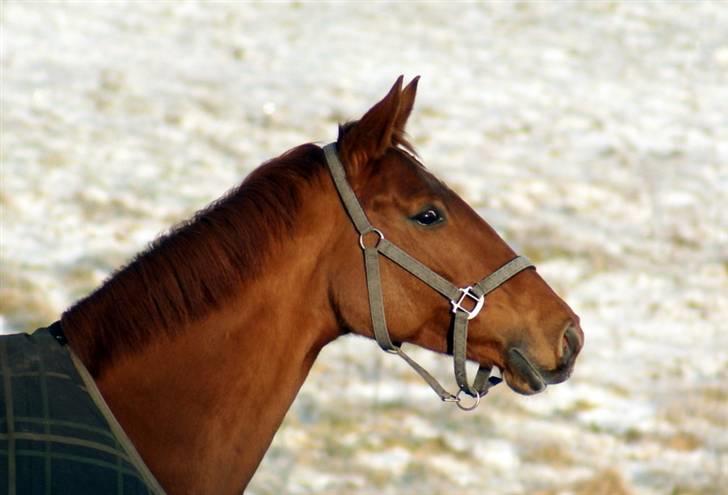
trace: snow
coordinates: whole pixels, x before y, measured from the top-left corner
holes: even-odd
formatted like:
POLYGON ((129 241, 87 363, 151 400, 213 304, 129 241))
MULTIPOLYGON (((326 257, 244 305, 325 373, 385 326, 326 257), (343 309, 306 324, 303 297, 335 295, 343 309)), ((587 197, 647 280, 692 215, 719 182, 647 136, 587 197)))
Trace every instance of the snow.
MULTIPOLYGON (((223 193, 264 160, 302 142, 333 140, 338 121, 356 118, 386 92, 398 74, 423 76, 409 131, 425 163, 464 197, 517 248, 537 261, 540 272, 581 316, 588 341, 571 380, 534 397, 519 397, 503 387, 495 388, 475 413, 465 414, 438 402, 399 359, 379 352, 375 343, 345 338, 324 350, 248 490, 252 494, 321 493, 580 493, 580 483, 614 472, 632 494, 724 493, 728 480, 728 214, 728 8, 721 2, 655 2, 647 1, 440 3, 318 3, 74 2, 8 1, 0 3, 0 332, 28 330, 48 322, 166 228, 223 193)), ((440 378, 449 376, 451 363, 424 351, 415 352, 440 378)))

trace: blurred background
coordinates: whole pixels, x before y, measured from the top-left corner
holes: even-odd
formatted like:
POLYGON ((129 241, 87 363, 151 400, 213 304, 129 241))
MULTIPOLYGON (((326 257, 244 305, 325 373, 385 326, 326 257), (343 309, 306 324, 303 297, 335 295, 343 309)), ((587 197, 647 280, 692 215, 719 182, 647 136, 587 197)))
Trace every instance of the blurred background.
MULTIPOLYGON (((537 262, 539 271, 581 316, 587 342, 571 380, 534 397, 519 397, 505 387, 495 388, 476 412, 467 414, 441 403, 405 364, 364 339, 342 338, 324 350, 248 490, 252 494, 670 494, 728 494, 728 168, 728 2, 603 2, 373 3, 103 1, 80 2, 3 1, 0 5, 0 331, 28 331, 55 320, 67 305, 90 290, 161 232, 233 187, 259 163, 303 142, 334 140, 338 122, 357 118, 386 92, 399 74, 423 76, 409 132, 424 162, 468 201, 518 249, 537 262)), ((449 360, 422 350, 415 355, 445 380, 451 375, 449 360)))

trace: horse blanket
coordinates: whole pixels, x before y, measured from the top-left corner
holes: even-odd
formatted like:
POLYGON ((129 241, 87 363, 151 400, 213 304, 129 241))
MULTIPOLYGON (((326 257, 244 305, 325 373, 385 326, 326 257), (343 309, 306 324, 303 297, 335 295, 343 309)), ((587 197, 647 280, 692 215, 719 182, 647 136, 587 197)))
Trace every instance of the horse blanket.
POLYGON ((0 491, 10 495, 57 494, 107 494, 127 495, 164 493, 162 489, 148 469, 109 409, 85 367, 64 342, 59 323, 39 329, 32 334, 19 334, 0 337, 0 491))

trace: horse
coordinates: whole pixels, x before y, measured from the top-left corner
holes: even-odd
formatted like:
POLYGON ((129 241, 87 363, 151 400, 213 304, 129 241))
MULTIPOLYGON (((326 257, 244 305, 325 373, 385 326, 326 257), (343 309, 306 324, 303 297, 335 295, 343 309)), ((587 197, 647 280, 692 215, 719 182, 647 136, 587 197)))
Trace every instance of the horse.
MULTIPOLYGON (((546 283, 527 259, 517 255, 472 208, 424 167, 404 131, 414 105, 419 76, 405 86, 401 75, 384 98, 357 120, 339 126, 337 140, 323 148, 313 143, 300 145, 259 166, 231 191, 150 244, 93 292, 67 309, 56 323, 16 342, 52 342, 54 353, 66 352, 72 361, 60 374, 78 375, 105 418, 145 485, 139 493, 202 494, 240 493, 245 489, 322 348, 347 333, 376 340, 383 349, 404 358, 427 382, 442 400, 471 410, 500 378, 489 373, 497 369, 512 391, 531 395, 568 378, 585 339, 576 314, 546 283), (453 356, 458 392, 450 393, 402 350, 403 342, 453 356), (474 382, 468 382, 464 363, 467 359, 481 365, 474 382)), ((12 450, 12 466, 21 462, 17 427, 6 416, 5 459, 12 450)), ((7 351, 7 342, 0 339, 7 411, 12 372, 10 354, 24 360, 22 353, 7 351)), ((8 485, 22 492, 23 476, 10 470, 8 485)), ((66 437, 39 436, 33 438, 47 446, 66 437)))

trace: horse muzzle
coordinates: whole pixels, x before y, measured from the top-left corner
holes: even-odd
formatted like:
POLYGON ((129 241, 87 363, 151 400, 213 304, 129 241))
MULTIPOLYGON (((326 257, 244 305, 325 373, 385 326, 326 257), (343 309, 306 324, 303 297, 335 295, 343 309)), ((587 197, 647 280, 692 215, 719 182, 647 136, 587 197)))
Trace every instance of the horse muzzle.
POLYGON ((506 367, 503 373, 504 379, 513 390, 524 395, 530 395, 541 392, 549 385, 563 382, 569 378, 573 370, 575 361, 583 345, 584 339, 582 331, 577 324, 572 323, 567 326, 562 339, 563 347, 558 364, 554 369, 547 369, 536 364, 521 347, 515 346, 509 349, 506 356, 506 367))

